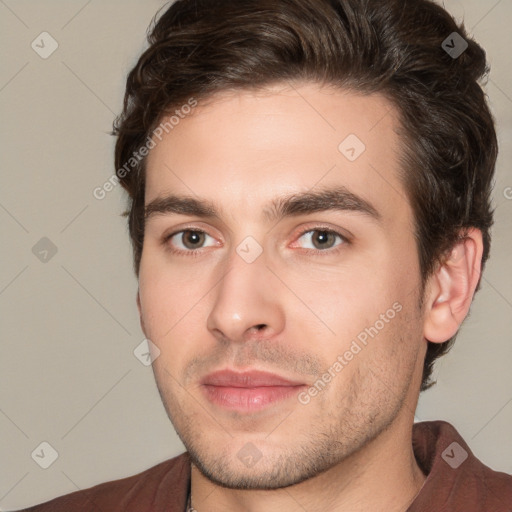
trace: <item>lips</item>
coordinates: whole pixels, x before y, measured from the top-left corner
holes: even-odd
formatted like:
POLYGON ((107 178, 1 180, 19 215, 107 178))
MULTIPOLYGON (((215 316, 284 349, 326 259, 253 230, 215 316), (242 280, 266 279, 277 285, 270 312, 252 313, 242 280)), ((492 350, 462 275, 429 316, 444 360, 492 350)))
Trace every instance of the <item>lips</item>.
POLYGON ((249 388, 271 386, 292 386, 303 385, 304 383, 289 380, 275 374, 261 371, 235 372, 228 370, 223 370, 211 374, 207 376, 202 380, 202 384, 207 385, 229 387, 249 388))
POLYGON ((305 385, 304 383, 288 379, 275 374, 255 370, 243 372, 236 372, 229 370, 223 370, 207 375, 201 382, 201 387, 207 399, 212 403, 223 408, 243 412, 254 412, 278 403, 298 393, 305 385))

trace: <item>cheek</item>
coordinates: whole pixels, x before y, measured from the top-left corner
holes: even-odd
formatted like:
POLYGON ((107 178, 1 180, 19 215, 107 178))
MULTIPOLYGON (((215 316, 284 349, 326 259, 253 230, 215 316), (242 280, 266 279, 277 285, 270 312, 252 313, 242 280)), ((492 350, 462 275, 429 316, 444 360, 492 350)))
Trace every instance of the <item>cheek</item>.
POLYGON ((323 336, 323 340, 340 345, 351 339, 366 328, 372 326, 393 304, 398 298, 396 285, 383 264, 373 264, 357 266, 340 264, 328 270, 315 266, 301 272, 288 269, 282 271, 283 281, 287 283, 293 283, 294 296, 289 296, 286 309, 289 317, 291 311, 296 318, 304 320, 311 319, 310 325, 318 324, 318 333, 323 336))
POLYGON ((208 281, 196 271, 188 271, 182 267, 173 266, 160 261, 156 261, 156 258, 147 258, 141 262, 141 268, 139 278, 139 289, 141 304, 141 311, 146 328, 151 334, 155 340, 166 339, 182 321, 188 321, 189 316, 194 316, 197 307, 208 289, 208 281))
POLYGON ((375 340, 371 370, 375 379, 383 384, 383 388, 388 394, 392 394, 396 397, 403 397, 410 385, 415 371, 420 369, 418 367, 423 337, 418 311, 414 302, 410 300, 390 323, 386 328, 387 332, 383 333, 380 338, 375 340))
POLYGON ((421 327, 417 309, 419 278, 413 263, 401 254, 393 254, 391 250, 379 254, 365 265, 351 265, 345 269, 341 264, 335 271, 325 272, 312 268, 309 273, 300 275, 289 270, 285 281, 295 283, 294 290, 316 316, 304 310, 303 304, 297 304, 294 315, 299 315, 299 306, 303 308, 298 318, 304 318, 305 313, 315 321, 318 328, 315 332, 320 343, 315 343, 315 349, 325 362, 332 366, 339 356, 344 356, 343 380, 350 377, 359 365, 364 374, 365 365, 369 369, 380 367, 386 376, 388 371, 409 371, 409 361, 415 358, 414 352, 418 344, 411 339, 411 345, 405 345, 410 337, 417 339, 421 327), (397 366, 401 360, 406 366, 397 366))
POLYGON ((208 292, 213 286, 203 270, 201 276, 196 272, 184 272, 182 268, 178 269, 168 264, 163 265, 147 258, 141 265, 139 280, 139 289, 141 305, 141 312, 146 335, 160 350, 160 354, 153 364, 155 375, 158 381, 167 383, 164 387, 173 386, 174 379, 181 381, 183 368, 188 364, 193 356, 201 353, 209 347, 209 337, 205 336, 208 302, 208 292))

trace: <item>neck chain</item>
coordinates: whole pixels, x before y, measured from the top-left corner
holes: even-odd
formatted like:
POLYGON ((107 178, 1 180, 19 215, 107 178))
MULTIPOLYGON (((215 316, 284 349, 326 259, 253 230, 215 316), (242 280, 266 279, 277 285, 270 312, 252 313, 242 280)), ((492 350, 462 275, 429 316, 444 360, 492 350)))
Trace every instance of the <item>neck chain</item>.
POLYGON ((186 512, 197 512, 196 509, 193 508, 191 502, 191 491, 188 497, 186 512))

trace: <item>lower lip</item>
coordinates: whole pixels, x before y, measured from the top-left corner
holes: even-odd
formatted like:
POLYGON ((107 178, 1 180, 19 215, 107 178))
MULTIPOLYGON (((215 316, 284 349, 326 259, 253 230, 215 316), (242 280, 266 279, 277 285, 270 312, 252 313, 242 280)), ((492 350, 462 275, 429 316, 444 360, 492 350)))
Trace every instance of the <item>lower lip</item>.
POLYGON ((305 386, 301 385, 295 386, 270 386, 249 388, 217 386, 211 385, 203 385, 202 388, 209 401, 226 409, 251 412, 260 410, 296 395, 305 386))

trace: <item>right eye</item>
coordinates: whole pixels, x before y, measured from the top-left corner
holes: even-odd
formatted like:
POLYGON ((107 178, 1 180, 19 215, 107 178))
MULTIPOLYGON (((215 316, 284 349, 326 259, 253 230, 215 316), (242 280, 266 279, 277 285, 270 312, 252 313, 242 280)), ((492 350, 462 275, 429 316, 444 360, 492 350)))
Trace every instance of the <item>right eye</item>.
POLYGON ((210 245, 204 245, 207 238, 214 240, 212 237, 203 231, 197 230, 186 229, 171 234, 166 237, 164 242, 171 245, 171 249, 173 252, 180 253, 194 252, 201 248, 215 245, 215 243, 211 243, 210 245))

